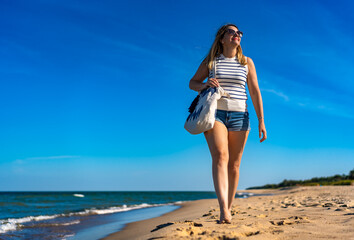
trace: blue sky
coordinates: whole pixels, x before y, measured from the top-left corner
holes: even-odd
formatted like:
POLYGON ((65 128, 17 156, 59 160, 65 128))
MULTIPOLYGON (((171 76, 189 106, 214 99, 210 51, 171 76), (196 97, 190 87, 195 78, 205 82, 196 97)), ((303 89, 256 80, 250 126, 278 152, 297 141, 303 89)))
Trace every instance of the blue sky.
POLYGON ((347 173, 354 168, 354 107, 354 60, 353 3, 349 1, 276 1, 40 1, 5 1, 0 2, 0 106, 0 190, 213 190, 210 153, 203 135, 190 135, 183 127, 188 108, 196 93, 188 88, 188 84, 211 45, 217 29, 225 23, 234 23, 245 33, 241 43, 244 54, 254 61, 263 98, 268 140, 259 144, 256 115, 250 98, 248 102, 251 120, 251 130, 241 164, 239 189, 270 183, 277 183, 285 179, 301 179, 347 173))

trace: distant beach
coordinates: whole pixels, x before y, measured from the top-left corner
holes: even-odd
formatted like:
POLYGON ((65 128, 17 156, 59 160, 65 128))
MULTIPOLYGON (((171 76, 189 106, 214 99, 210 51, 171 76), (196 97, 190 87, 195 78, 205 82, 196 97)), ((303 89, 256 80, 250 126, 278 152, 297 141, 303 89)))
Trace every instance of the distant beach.
MULTIPOLYGON (((205 199, 182 203, 182 207, 172 212, 167 213, 159 217, 141 221, 130 223, 121 231, 110 235, 104 240, 127 239, 133 240, 146 239, 257 239, 263 240, 284 239, 353 239, 354 233, 354 186, 304 186, 277 189, 253 190, 252 193, 267 195, 236 199, 232 211, 233 218, 231 224, 217 224, 219 213, 217 199, 205 199)), ((252 190, 239 191, 246 194, 252 190)))

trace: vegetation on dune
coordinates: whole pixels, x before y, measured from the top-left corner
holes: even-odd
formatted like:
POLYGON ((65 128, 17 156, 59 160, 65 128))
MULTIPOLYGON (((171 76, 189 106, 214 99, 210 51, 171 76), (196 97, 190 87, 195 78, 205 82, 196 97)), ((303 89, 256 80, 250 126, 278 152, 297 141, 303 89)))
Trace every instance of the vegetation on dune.
POLYGON ((263 186, 250 187, 246 189, 273 189, 285 187, 298 186, 310 186, 331 185, 350 185, 354 184, 354 169, 350 171, 348 175, 342 174, 344 175, 340 175, 338 174, 333 176, 327 177, 315 177, 311 179, 305 180, 290 180, 284 179, 281 183, 277 184, 267 184, 263 186))

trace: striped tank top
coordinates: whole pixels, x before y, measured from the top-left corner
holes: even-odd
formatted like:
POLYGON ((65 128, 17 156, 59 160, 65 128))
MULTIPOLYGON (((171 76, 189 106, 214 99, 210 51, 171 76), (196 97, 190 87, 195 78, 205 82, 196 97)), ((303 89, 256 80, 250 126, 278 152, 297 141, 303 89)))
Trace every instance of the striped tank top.
MULTIPOLYGON (((218 100, 217 105, 217 109, 229 111, 234 111, 247 112, 247 104, 246 102, 248 98, 246 90, 246 86, 248 70, 248 65, 243 66, 238 61, 237 57, 231 58, 226 58, 222 53, 216 58, 215 65, 215 77, 218 81, 220 85, 225 91, 229 93, 231 97, 223 96, 218 100)), ((247 56, 246 59, 247 62, 247 56)))

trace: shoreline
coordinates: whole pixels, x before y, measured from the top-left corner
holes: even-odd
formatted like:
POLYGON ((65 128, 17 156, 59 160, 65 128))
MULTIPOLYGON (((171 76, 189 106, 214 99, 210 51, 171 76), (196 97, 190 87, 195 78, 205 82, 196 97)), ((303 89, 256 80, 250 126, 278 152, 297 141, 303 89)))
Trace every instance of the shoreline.
POLYGON ((354 216, 354 191, 354 186, 313 186, 309 187, 294 187, 278 189, 266 189, 244 190, 238 192, 250 192, 256 195, 245 198, 235 198, 232 210, 233 219, 231 224, 217 224, 219 209, 217 199, 205 199, 186 202, 179 204, 180 208, 157 217, 126 224, 124 228, 103 238, 104 240, 127 239, 192 239, 198 237, 198 239, 217 239, 221 238, 242 239, 250 236, 254 239, 321 239, 325 238, 342 239, 350 239, 354 234, 354 216), (260 196, 256 194, 273 194, 273 195, 260 196))
POLYGON ((107 240, 118 239, 147 239, 152 237, 146 236, 169 225, 171 221, 182 221, 187 216, 190 218, 194 218, 199 216, 199 210, 208 210, 209 208, 210 202, 215 202, 217 205, 217 199, 203 199, 201 200, 196 200, 180 203, 182 204, 174 204, 180 206, 179 208, 173 211, 164 214, 158 217, 148 219, 140 221, 132 222, 128 223, 119 231, 111 234, 101 239, 107 240))
MULTIPOLYGON (((105 240, 124 239, 143 239, 154 238, 148 235, 156 235, 152 233, 157 231, 161 232, 161 229, 167 226, 172 225, 171 223, 178 221, 183 221, 196 218, 200 215, 200 211, 208 211, 214 208, 217 208, 218 204, 218 199, 201 199, 197 200, 188 201, 178 204, 173 204, 176 206, 180 206, 179 208, 170 212, 164 214, 158 217, 150 218, 145 220, 132 222, 126 224, 121 230, 111 234, 101 239, 105 240), (210 205, 215 206, 215 207, 211 208, 210 205)), ((245 199, 259 196, 255 194, 273 194, 272 190, 265 190, 241 190, 236 193, 253 193, 256 195, 249 196, 246 198, 235 198, 234 202, 240 199, 245 199)))

